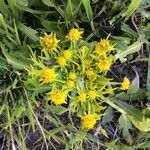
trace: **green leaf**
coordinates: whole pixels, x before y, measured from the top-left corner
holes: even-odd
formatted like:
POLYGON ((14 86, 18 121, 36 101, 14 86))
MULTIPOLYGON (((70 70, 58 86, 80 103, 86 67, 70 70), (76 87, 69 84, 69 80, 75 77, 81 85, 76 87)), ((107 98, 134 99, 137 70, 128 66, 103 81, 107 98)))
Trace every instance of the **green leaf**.
POLYGON ((121 30, 129 34, 130 35, 134 36, 132 37, 137 37, 137 33, 130 28, 127 24, 122 24, 121 26, 121 30))
POLYGON ((15 52, 8 52, 8 51, 2 43, 0 43, 0 44, 2 51, 3 54, 7 60, 9 64, 13 65, 16 69, 21 69, 28 68, 29 70, 31 62, 28 58, 17 56, 19 55, 15 55, 15 52))
POLYGON ((16 0, 16 4, 17 3, 24 6, 28 6, 28 0, 16 0))
POLYGON ((5 59, 1 57, 0 58, 0 68, 7 68, 8 66, 8 65, 5 59))
POLYGON ((141 121, 142 120, 142 116, 143 116, 140 110, 137 109, 133 106, 125 102, 118 100, 116 100, 115 103, 119 108, 125 111, 128 115, 132 116, 138 120, 141 121))
POLYGON ((140 12, 143 17, 149 19, 150 17, 150 12, 149 11, 141 10, 140 12))
POLYGON ((64 107, 61 106, 49 105, 48 108, 49 109, 53 112, 59 115, 61 115, 67 111, 68 111, 68 109, 64 107))
POLYGON ((10 0, 8 1, 7 1, 10 9, 11 9, 12 14, 13 12, 13 17, 15 17, 15 19, 18 15, 18 13, 16 7, 16 0, 10 0))
POLYGON ((60 15, 64 18, 64 12, 62 8, 60 6, 56 6, 55 2, 52 0, 42 0, 42 2, 46 5, 50 7, 54 7, 60 15))
POLYGON ((41 19, 41 22, 42 26, 46 28, 49 32, 53 32, 57 34, 59 36, 64 37, 64 36, 61 31, 61 29, 58 24, 58 22, 54 22, 41 19))
POLYGON ((19 3, 17 3, 16 6, 17 8, 23 11, 28 12, 32 14, 47 14, 51 12, 47 11, 42 11, 34 10, 26 6, 19 3))
POLYGON ((132 0, 128 8, 126 13, 126 17, 125 20, 127 20, 134 12, 138 7, 141 1, 142 0, 132 0))
POLYGON ((129 133, 129 129, 132 129, 132 125, 127 115, 123 114, 121 114, 118 121, 119 121, 119 129, 121 129, 123 134, 123 136, 127 136, 129 133))
POLYGON ((145 90, 147 89, 144 89, 140 88, 137 92, 132 94, 125 92, 120 93, 116 95, 116 98, 124 101, 130 101, 128 100, 133 101, 140 101, 145 99, 146 97, 146 95, 145 90))
POLYGON ((17 107, 14 107, 14 110, 11 114, 11 116, 7 123, 6 122, 5 129, 7 129, 10 125, 11 124, 14 122, 15 122, 15 120, 21 117, 23 112, 26 110, 25 107, 21 106, 17 107))
POLYGON ((139 76, 136 70, 134 68, 136 75, 136 76, 132 82, 128 91, 128 93, 132 94, 137 92, 139 89, 139 76))
POLYGON ((2 14, 3 15, 6 17, 6 15, 10 15, 10 12, 7 6, 4 1, 5 0, 0 0, 0 11, 2 14))
POLYGON ((87 14, 87 16, 89 20, 89 21, 93 21, 93 14, 92 9, 90 4, 90 0, 82 0, 83 4, 87 14))
POLYGON ((35 125, 34 112, 33 107, 29 99, 28 98, 29 96, 26 90, 24 88, 24 92, 26 96, 28 107, 26 109, 28 110, 26 112, 32 126, 33 131, 35 132, 35 125))
POLYGON ((109 106, 105 111, 102 118, 102 123, 105 124, 108 122, 110 122, 111 119, 112 121, 113 115, 113 111, 112 107, 109 106))
POLYGON ((81 132, 76 132, 75 136, 73 137, 75 138, 71 138, 70 143, 71 144, 75 144, 75 143, 83 141, 84 138, 86 133, 84 132, 79 131, 81 132))
POLYGON ((148 118, 144 116, 143 116, 141 121, 138 120, 132 116, 130 116, 130 119, 132 123, 133 123, 135 127, 144 132, 146 132, 150 131, 150 118, 148 118))
POLYGON ((20 118, 23 112, 26 110, 24 106, 20 106, 20 107, 15 109, 14 116, 18 118, 20 118))
POLYGON ((100 126, 98 130, 100 132, 106 137, 109 138, 105 130, 100 126))
POLYGON ((50 7, 55 7, 55 5, 54 0, 42 0, 42 2, 46 5, 50 7))
POLYGON ((115 139, 110 142, 105 142, 105 146, 109 147, 107 148, 111 148, 120 140, 117 138, 115 139))
POLYGON ((39 86, 33 89, 34 92, 32 94, 32 98, 34 98, 40 93, 46 92, 51 90, 51 86, 46 85, 43 85, 39 86))
POLYGON ((90 22, 92 30, 96 30, 94 29, 93 18, 93 14, 92 9, 90 4, 90 0, 82 0, 84 7, 85 8, 88 19, 90 22))
POLYGON ((122 61, 126 61, 126 56, 130 54, 132 54, 139 51, 141 47, 141 43, 142 42, 138 41, 129 46, 127 50, 121 51, 123 50, 118 50, 118 53, 115 55, 117 59, 120 59, 122 61))
POLYGON ((67 0, 67 4, 65 10, 65 16, 66 24, 69 20, 73 19, 74 15, 73 11, 72 2, 71 0, 67 0))
POLYGON ((21 31, 28 37, 34 41, 39 41, 39 37, 36 35, 38 32, 30 27, 28 27, 21 23, 18 23, 17 26, 20 31, 21 31))
POLYGON ((147 148, 150 148, 150 142, 148 141, 146 142, 144 142, 137 145, 136 148, 145 148, 143 149, 147 148))
POLYGON ((5 104, 4 103, 1 107, 0 105, 0 116, 5 108, 5 104))
POLYGON ((114 149, 117 150, 135 150, 133 147, 125 145, 126 144, 119 144, 115 145, 118 146, 114 149))
MULTIPOLYGON (((135 108, 131 105, 128 104, 128 103, 118 100, 117 99, 116 103, 119 108, 118 110, 120 109, 127 113, 131 122, 133 123, 135 127, 136 127, 140 130, 144 132, 150 131, 150 118, 148 118, 144 116, 143 115, 139 110, 135 108)), ((112 105, 111 105, 112 107, 114 106, 112 105)), ((118 107, 113 107, 116 108, 118 107)), ((124 114, 126 113, 121 113, 124 114)))

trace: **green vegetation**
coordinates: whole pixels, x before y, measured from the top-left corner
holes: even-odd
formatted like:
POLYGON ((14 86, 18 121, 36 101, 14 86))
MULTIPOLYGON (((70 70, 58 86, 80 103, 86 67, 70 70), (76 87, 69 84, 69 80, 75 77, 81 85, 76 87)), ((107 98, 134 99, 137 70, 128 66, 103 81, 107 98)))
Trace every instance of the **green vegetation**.
POLYGON ((0 104, 0 149, 24 150, 29 149, 62 149, 66 150, 87 149, 112 149, 119 150, 150 149, 150 61, 149 48, 150 14, 149 12, 150 4, 149 0, 120 0, 116 1, 110 0, 39 0, 0 0, 0 104))

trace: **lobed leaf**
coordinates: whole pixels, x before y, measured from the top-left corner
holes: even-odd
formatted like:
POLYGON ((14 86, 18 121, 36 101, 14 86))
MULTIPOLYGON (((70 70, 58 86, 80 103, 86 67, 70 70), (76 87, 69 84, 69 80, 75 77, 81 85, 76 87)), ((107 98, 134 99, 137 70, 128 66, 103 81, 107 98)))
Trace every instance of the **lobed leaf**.
POLYGON ((132 129, 132 125, 127 115, 123 114, 121 114, 121 117, 120 115, 118 122, 119 120, 119 129, 121 129, 123 134, 123 136, 125 136, 129 134, 129 129, 132 129))
POLYGON ((141 45, 142 45, 140 41, 138 41, 134 43, 128 47, 129 48, 123 51, 122 50, 118 50, 119 52, 115 55, 117 59, 120 59, 122 61, 126 61, 126 59, 125 59, 128 55, 139 51, 141 47, 141 45))

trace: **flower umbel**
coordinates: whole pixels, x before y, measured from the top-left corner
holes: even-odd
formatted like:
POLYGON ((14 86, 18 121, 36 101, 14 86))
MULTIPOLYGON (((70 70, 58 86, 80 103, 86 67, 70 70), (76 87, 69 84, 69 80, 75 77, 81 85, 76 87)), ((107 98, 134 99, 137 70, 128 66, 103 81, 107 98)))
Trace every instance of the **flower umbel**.
POLYGON ((130 86, 130 81, 126 76, 123 80, 123 81, 120 88, 122 90, 128 90, 130 86))
POLYGON ((81 118, 82 122, 82 127, 88 129, 89 129, 93 128, 96 123, 96 120, 95 115, 89 114, 87 115, 86 115, 81 118))
POLYGON ((67 97, 67 94, 62 90, 56 90, 48 93, 49 97, 49 101, 50 100, 56 105, 60 105, 66 103, 66 101, 65 101, 67 97))
POLYGON ((40 82, 41 80, 43 84, 48 84, 54 82, 56 78, 56 74, 54 70, 49 68, 45 68, 47 69, 42 70, 40 76, 40 82))
POLYGON ((52 33, 49 35, 45 33, 44 37, 41 37, 41 45, 43 48, 43 50, 46 50, 50 52, 55 51, 57 47, 59 41, 56 37, 56 35, 52 33))
POLYGON ((72 28, 74 29, 71 29, 66 37, 71 41, 76 41, 80 39, 81 38, 81 34, 84 32, 80 32, 78 29, 72 28))

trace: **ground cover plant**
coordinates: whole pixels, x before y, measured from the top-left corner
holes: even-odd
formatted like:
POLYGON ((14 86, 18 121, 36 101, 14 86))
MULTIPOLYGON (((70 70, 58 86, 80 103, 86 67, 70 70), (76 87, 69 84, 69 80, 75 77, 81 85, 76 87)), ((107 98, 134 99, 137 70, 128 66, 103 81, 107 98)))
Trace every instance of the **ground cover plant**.
POLYGON ((0 62, 0 133, 0 148, 17 150, 28 149, 94 149, 114 149, 118 150, 137 149, 150 149, 150 110, 149 101, 150 97, 149 44, 149 30, 150 26, 149 22, 150 16, 149 12, 150 2, 147 0, 134 0, 130 1, 124 0, 115 1, 111 0, 65 0, 59 1, 55 0, 1 0, 0 3, 0 62))

